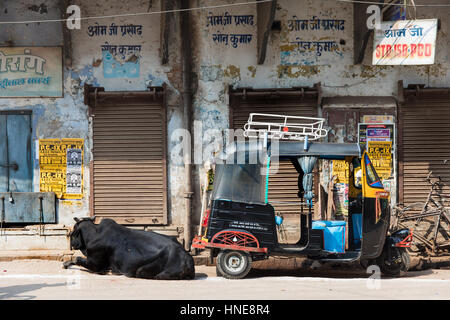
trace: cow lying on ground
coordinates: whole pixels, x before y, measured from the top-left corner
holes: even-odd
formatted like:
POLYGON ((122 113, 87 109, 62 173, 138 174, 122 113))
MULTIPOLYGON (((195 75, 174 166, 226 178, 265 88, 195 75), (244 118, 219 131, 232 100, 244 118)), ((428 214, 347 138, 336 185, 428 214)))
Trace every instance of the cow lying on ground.
POLYGON ((80 250, 87 258, 77 257, 64 263, 64 269, 76 264, 96 273, 105 273, 109 271, 118 274, 123 274, 129 277, 166 280, 179 279, 193 279, 195 275, 194 262, 192 257, 181 245, 175 238, 149 231, 137 230, 127 228, 110 219, 103 219, 100 224, 94 224, 93 219, 75 219, 76 223, 70 235, 70 243, 71 249, 80 250))

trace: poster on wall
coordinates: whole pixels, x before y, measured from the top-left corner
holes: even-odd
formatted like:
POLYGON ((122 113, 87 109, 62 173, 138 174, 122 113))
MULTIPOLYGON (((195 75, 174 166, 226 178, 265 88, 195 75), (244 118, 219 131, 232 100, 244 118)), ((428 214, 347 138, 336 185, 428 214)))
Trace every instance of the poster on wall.
POLYGON ((393 168, 393 150, 395 131, 395 123, 359 123, 358 136, 358 140, 362 151, 366 150, 370 158, 375 169, 382 180, 386 180, 391 177, 393 168))
POLYGON ((84 139, 39 139, 39 146, 40 185, 40 192, 55 192, 58 199, 81 199, 83 196, 83 159, 84 139))
POLYGON ((361 151, 367 150, 367 142, 372 141, 389 141, 393 142, 395 133, 395 124, 391 123, 358 123, 358 141, 360 145, 361 151))
POLYGON ((381 124, 390 123, 394 123, 394 116, 392 115, 363 115, 362 118, 362 123, 371 124, 379 123, 381 124))
POLYGON ((382 180, 390 179, 392 168, 392 141, 368 141, 367 146, 367 152, 377 173, 382 180))
POLYGON ((335 176, 336 178, 334 186, 333 200, 336 208, 335 215, 348 215, 348 197, 349 175, 350 174, 349 167, 349 162, 342 160, 332 160, 332 176, 335 176))
POLYGON ((380 29, 375 29, 372 63, 374 65, 426 65, 433 64, 435 59, 437 29, 438 19, 423 19, 421 20, 399 20, 395 21, 381 22, 380 29))
POLYGON ((349 179, 349 164, 347 161, 343 160, 333 160, 332 167, 333 176, 337 176, 335 182, 338 183, 348 183, 349 179))
POLYGON ((72 148, 67 148, 67 159, 66 164, 67 162, 66 171, 66 195, 77 195, 82 194, 82 157, 83 153, 81 148, 74 148, 70 147, 72 148))
POLYGON ((63 78, 62 51, 62 47, 4 47, 0 49, 0 97, 63 97, 63 78))

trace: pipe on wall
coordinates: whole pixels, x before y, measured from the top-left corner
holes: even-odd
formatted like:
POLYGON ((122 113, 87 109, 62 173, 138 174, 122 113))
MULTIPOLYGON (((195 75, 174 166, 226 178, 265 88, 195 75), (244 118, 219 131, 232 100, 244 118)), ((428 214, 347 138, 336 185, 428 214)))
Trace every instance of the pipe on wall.
MULTIPOLYGON (((192 85, 191 81, 192 77, 192 63, 191 40, 190 10, 184 10, 180 12, 181 41, 182 73, 182 92, 183 114, 183 119, 184 129, 191 133, 192 124, 192 85)), ((185 216, 184 231, 184 245, 186 250, 190 251, 192 236, 192 212, 193 200, 192 165, 192 149, 193 142, 191 138, 189 142, 190 149, 184 151, 185 179, 185 191, 184 195, 186 212, 185 216)), ((189 0, 181 0, 181 9, 189 9, 189 0)))

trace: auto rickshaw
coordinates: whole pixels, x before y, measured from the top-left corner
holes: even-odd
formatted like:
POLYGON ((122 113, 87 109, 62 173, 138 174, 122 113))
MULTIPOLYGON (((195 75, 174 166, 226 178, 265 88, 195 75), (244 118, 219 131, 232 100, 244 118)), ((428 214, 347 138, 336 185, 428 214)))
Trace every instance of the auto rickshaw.
POLYGON ((270 256, 291 257, 302 256, 321 262, 347 263, 359 260, 362 266, 378 265, 382 273, 389 276, 399 276, 409 269, 409 257, 405 247, 410 246, 412 238, 411 230, 403 229, 389 234, 390 217, 389 194, 385 189, 367 153, 361 150, 358 143, 327 143, 313 141, 324 136, 320 118, 308 118, 279 116, 279 121, 275 123, 272 118, 264 122, 254 122, 252 113, 246 126, 246 137, 252 136, 252 124, 263 125, 263 129, 256 129, 265 138, 255 144, 248 141, 235 142, 226 154, 220 156, 216 162, 209 214, 205 217, 203 234, 199 234, 194 238, 192 246, 198 249, 210 249, 212 257, 217 257, 216 262, 217 274, 229 279, 239 279, 245 277, 251 269, 252 261, 266 259, 270 256), (268 200, 268 190, 271 166, 283 160, 288 160, 298 173, 299 198, 305 201, 308 208, 305 213, 301 208, 299 225, 300 235, 298 242, 294 244, 279 243, 277 233, 277 217, 274 208, 268 200), (348 220, 313 220, 312 208, 313 194, 313 170, 320 159, 335 160, 345 160, 349 163, 350 171, 348 220), (300 121, 311 120, 313 125, 298 124, 300 121))

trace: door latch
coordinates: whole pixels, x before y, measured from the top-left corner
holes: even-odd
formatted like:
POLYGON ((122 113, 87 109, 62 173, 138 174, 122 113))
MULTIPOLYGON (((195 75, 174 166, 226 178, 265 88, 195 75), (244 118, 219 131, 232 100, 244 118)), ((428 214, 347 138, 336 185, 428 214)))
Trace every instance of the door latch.
POLYGON ((19 168, 18 164, 16 163, 12 164, 0 164, 0 167, 11 168, 13 168, 14 171, 17 171, 19 168))

